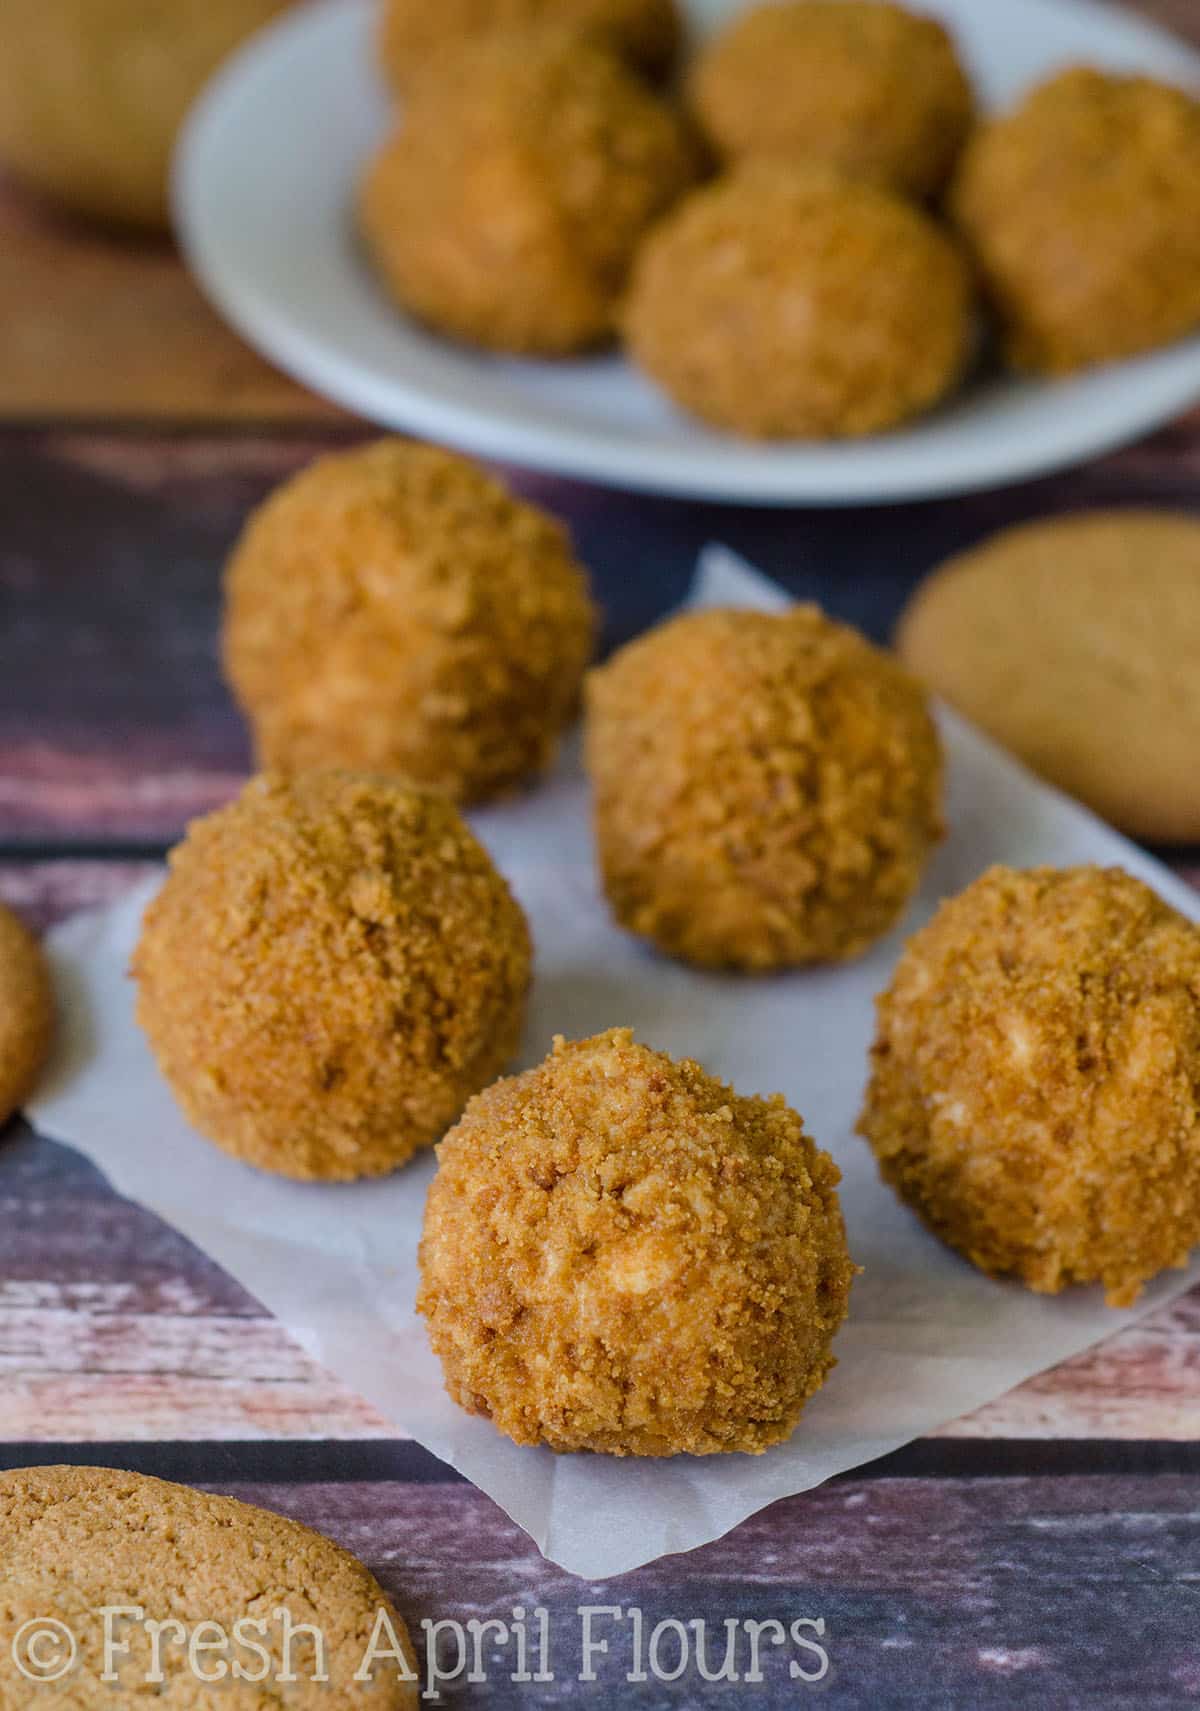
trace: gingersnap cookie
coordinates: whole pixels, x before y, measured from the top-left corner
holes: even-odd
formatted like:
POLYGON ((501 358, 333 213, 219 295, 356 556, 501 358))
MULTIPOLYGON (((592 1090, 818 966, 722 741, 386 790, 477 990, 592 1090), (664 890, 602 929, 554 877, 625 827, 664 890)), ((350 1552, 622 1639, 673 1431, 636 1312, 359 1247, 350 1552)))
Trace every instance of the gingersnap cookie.
POLYGON ((53 1031, 53 999, 49 973, 39 945, 30 932, 13 913, 0 904, 0 1124, 8 1119, 28 1094, 48 1055, 53 1031))
POLYGON ((81 215, 115 225, 162 230, 169 227, 168 182, 171 153, 182 120, 213 73, 244 40, 288 8, 296 0, 171 0, 169 5, 142 0, 6 0, 0 11, 0 161, 19 181, 81 215))
POLYGON ((1200 840, 1200 784, 1195 765, 1200 746, 1200 696, 1195 669, 1200 653, 1200 521, 1179 513, 1130 510, 1084 514, 1026 524, 1006 531, 940 567, 919 589, 901 619, 896 641, 902 658, 938 693, 1047 779, 1134 836, 1163 842, 1200 840))
POLYGON ((242 1502, 132 1473, 70 1466, 19 1469, 0 1476, 0 1711, 28 1711, 31 1705, 86 1711, 154 1704, 163 1711, 195 1711, 212 1703, 236 1711, 286 1704, 290 1711, 404 1711, 418 1704, 414 1656, 405 1625, 370 1572, 347 1551, 301 1524, 242 1502))

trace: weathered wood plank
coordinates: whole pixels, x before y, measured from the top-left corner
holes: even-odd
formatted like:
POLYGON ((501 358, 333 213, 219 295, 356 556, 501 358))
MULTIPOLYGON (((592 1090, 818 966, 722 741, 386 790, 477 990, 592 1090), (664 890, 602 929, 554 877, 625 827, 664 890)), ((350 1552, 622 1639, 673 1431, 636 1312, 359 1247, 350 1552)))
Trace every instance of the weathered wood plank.
MULTIPOLYGON (((185 421, 327 421, 339 417, 335 408, 281 375, 246 346, 207 304, 171 245, 113 236, 64 218, 0 181, 0 419, 50 418, 185 421)), ((1136 0, 1136 8, 1200 43, 1200 18, 1193 0, 1136 0)))
MULTIPOLYGON (((250 764, 247 738, 220 676, 217 658, 220 567, 249 509, 276 483, 324 448, 354 439, 345 433, 221 437, 8 430, 0 435, 0 843, 173 839, 189 817, 228 797, 250 764)), ((1187 423, 1103 463, 1047 481, 952 503, 933 503, 871 512, 769 512, 608 495, 576 484, 524 475, 518 485, 570 521, 606 612, 608 640, 619 641, 653 620, 684 594, 699 549, 710 539, 726 539, 791 588, 882 639, 915 581, 939 560, 1004 524, 1034 515, 1095 504, 1167 503, 1200 507, 1200 412, 1187 423)))
POLYGON ((99 859, 0 863, 0 898, 39 932, 71 914, 108 905, 160 867, 158 862, 99 859))
MULTIPOLYGON (((0 845, 157 843, 235 788, 247 764, 246 740, 220 683, 215 658, 219 566, 249 506, 316 451, 362 432, 269 370, 213 318, 167 248, 129 247, 55 223, 0 193, 0 421, 54 416, 177 424, 293 422, 291 433, 0 431, 0 845)), ((227 1486, 321 1527, 369 1559, 410 1616, 506 1616, 516 1599, 547 1604, 560 1645, 556 1683, 518 1689, 494 1668, 486 1700, 499 1708, 580 1704, 577 1603, 640 1603, 649 1617, 761 1620, 819 1614, 828 1622, 835 1702, 872 1707, 1127 1707, 1192 1703, 1200 1690, 1194 1623, 1197 1526, 1194 1480, 1093 1476, 1086 1479, 850 1481, 775 1507, 718 1545, 606 1588, 585 1588, 550 1569, 489 1501, 464 1485, 227 1486)), ((323 1372, 243 1290, 169 1229, 115 1196, 78 1156, 13 1129, 0 1140, 0 1440, 354 1440, 396 1437, 395 1430, 323 1372)), ((915 578, 945 554, 1018 517, 1097 503, 1200 503, 1200 412, 1090 469, 974 500, 861 515, 760 513, 615 497, 534 477, 520 483, 571 520, 609 612, 611 640, 645 624, 682 592, 698 546, 716 536, 740 547, 795 589, 882 636, 915 578)), ((1195 1440, 1200 1434, 1200 1292, 945 1430, 947 1438, 1195 1440)), ((0 866, 0 891, 38 925, 113 896, 148 869, 138 861, 51 861, 0 866)), ((604 1700, 645 1711, 697 1703, 697 1681, 626 1683, 619 1632, 604 1700)), ((767 1649, 765 1684, 741 1689, 747 1702, 775 1711, 802 1691, 767 1649)), ((1200 39, 1195 0, 1144 0, 1143 8, 1200 39)))
MULTIPOLYGON (((182 1432, 193 1442, 308 1440, 324 1442, 395 1439, 404 1435, 330 1378, 313 1370, 291 1382, 266 1380, 254 1370, 252 1349, 237 1353, 248 1374, 223 1380, 176 1371, 156 1375, 130 1371, 106 1376, 96 1373, 31 1375, 26 1371, 12 1372, 0 1353, 0 1381, 5 1389, 0 1421, 0 1443, 27 1443, 48 1440, 81 1445, 109 1441, 109 1432, 97 1429, 98 1423, 119 1431, 124 1442, 177 1440, 182 1432)), ((137 1327, 128 1341, 138 1360, 146 1359, 137 1327)), ((0 1349, 6 1333, 0 1318, 0 1349)))
POLYGON ((1088 1351, 1028 1381, 990 1405, 950 1425, 937 1435, 959 1438, 1024 1439, 1086 1438, 1136 1441, 1150 1438, 1190 1442, 1200 1438, 1200 1290, 1195 1290, 1131 1328, 1123 1330, 1088 1351))
MULTIPOLYGON (((581 1605, 639 1608, 649 1630, 666 1617, 707 1623, 714 1661, 723 1656, 724 1622, 823 1619, 831 1671, 819 1691, 789 1677, 790 1648, 762 1647, 762 1683, 722 1690, 736 1700, 772 1711, 822 1691, 838 1706, 988 1711, 1102 1706, 1112 1711, 1193 1703, 1200 1681, 1196 1636, 1195 1566, 1200 1550, 1200 1516, 1191 1479, 1160 1477, 842 1482, 772 1507, 722 1542, 607 1584, 580 1583, 545 1563, 518 1530, 472 1488, 379 1484, 221 1486, 316 1526, 367 1559, 419 1637, 421 1620, 511 1620, 513 1605, 541 1604, 549 1613, 553 1683, 516 1687, 505 1652, 486 1651, 488 1686, 473 1689, 500 1711, 596 1703, 648 1711, 706 1703, 719 1689, 704 1688, 693 1666, 677 1683, 627 1681, 633 1662, 630 1618, 595 1623, 610 1652, 595 1659, 597 1686, 581 1685, 581 1605)), ((739 1626, 736 1653, 743 1676, 749 1663, 746 1630, 739 1626)), ((448 1689, 450 1703, 469 1703, 470 1688, 448 1689)))
MULTIPOLYGON (((13 1278, 0 1281, 0 1364, 4 1397, 0 1418, 0 1442, 189 1440, 402 1438, 405 1434, 312 1362, 275 1321, 256 1314, 251 1304, 229 1318, 198 1310, 180 1315, 170 1311, 171 1298, 191 1293, 188 1274, 157 1282, 89 1290, 75 1281, 13 1278), (106 1294, 127 1295, 128 1308, 96 1306, 106 1294)), ((935 1434, 943 1438, 986 1440, 1194 1441, 1200 1437, 1200 1293, 1018 1388, 996 1402, 935 1434)))
MULTIPOLYGON (((16 1129, 0 1138, 0 1373, 4 1373, 0 1441, 77 1440, 394 1437, 397 1431, 308 1358, 241 1288, 167 1226, 111 1193, 100 1175, 75 1154, 16 1129)), ((1200 1290, 945 1430, 945 1436, 992 1439, 1086 1438, 1188 1440, 1200 1437, 1200 1290)), ((152 869, 148 862, 47 861, 0 864, 0 895, 40 926, 76 909, 108 902, 152 869)))
POLYGON ((800 1618, 816 1624, 830 1665, 819 1690, 844 1707, 996 1708, 1157 1707, 1195 1703, 1195 1479, 1130 1472, 1050 1477, 844 1479, 816 1493, 779 1503, 716 1544, 606 1583, 579 1581, 546 1563, 520 1531, 471 1487, 335 1471, 321 1484, 289 1469, 294 1457, 231 1451, 227 1466, 178 1468, 134 1446, 109 1446, 103 1465, 143 1465, 294 1517, 339 1541, 371 1566, 411 1628, 424 1672, 433 1658, 441 1664, 442 1703, 546 1707, 617 1704, 643 1711, 732 1702, 772 1711, 806 1701, 806 1684, 791 1675, 790 1661, 818 1662, 787 1643, 786 1629, 800 1618), (501 1630, 488 1632, 474 1684, 447 1679, 456 1667, 456 1626, 513 1620, 514 1610, 546 1612, 546 1669, 536 1684, 514 1683, 515 1645, 501 1630), (677 1651, 663 1646, 658 1670, 637 1667, 636 1611, 646 1638, 664 1620, 684 1624, 690 1650, 681 1673, 673 1669, 677 1651), (697 1628, 703 1625, 706 1659, 719 1670, 729 1641, 732 1678, 710 1689, 697 1669, 697 1628), (593 1679, 584 1681, 584 1610, 607 1649, 592 1654, 593 1679), (751 1625, 775 1622, 786 1632, 762 1630, 761 1670, 751 1675, 751 1625))
POLYGON ((239 420, 332 420, 340 413, 269 366, 235 335, 206 302, 170 243, 110 235, 60 216, 0 181, 0 418, 121 418, 235 422, 239 420))
MULTIPOLYGON (((399 1435, 307 1358, 243 1290, 170 1229, 110 1192, 99 1175, 70 1151, 11 1132, 0 1145, 0 1366, 6 1375, 0 1435, 8 1443, 42 1438, 99 1441, 146 1438, 355 1437, 399 1435)), ((950 1427, 945 1435, 978 1438, 1196 1439, 1200 1434, 1200 1298, 1199 1291, 950 1427)))

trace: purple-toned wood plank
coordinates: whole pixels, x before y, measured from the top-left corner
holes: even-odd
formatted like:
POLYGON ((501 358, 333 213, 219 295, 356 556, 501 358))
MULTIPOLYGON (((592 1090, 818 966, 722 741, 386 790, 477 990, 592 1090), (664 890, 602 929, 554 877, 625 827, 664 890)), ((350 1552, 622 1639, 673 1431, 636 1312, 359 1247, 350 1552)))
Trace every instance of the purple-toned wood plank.
POLYGON ((0 899, 22 916, 35 931, 41 931, 76 912, 106 906, 160 867, 159 862, 104 859, 77 860, 17 862, 0 865, 0 899))
MULTIPOLYGON (((219 675, 216 647, 221 566, 250 508, 278 482, 324 448, 353 443, 365 429, 312 434, 236 436, 9 430, 0 437, 0 842, 173 840, 187 819, 229 796, 250 763, 247 739, 219 675)), ((522 489, 569 520, 608 614, 608 639, 619 640, 651 621, 683 594, 698 550, 708 539, 726 539, 801 594, 883 638, 915 580, 947 554, 1016 519, 1085 505, 1148 502, 1200 507, 1200 414, 1107 461, 1050 480, 964 500, 862 511, 760 511, 624 496, 540 477, 517 477, 522 489)))
POLYGON ((715 1544, 605 1583, 579 1581, 542 1560, 525 1535, 471 1487, 336 1466, 318 1482, 279 1449, 236 1448, 219 1467, 211 1456, 181 1467, 170 1455, 112 1445, 102 1465, 154 1465, 166 1476, 231 1494, 317 1528, 369 1564, 411 1628, 426 1682, 441 1664, 441 1703, 508 1707, 614 1706, 654 1711, 719 1703, 750 1705, 765 1711, 805 1702, 810 1688, 788 1668, 798 1660, 825 1678, 811 1688, 848 1707, 1118 1707, 1184 1705, 1196 1696, 1194 1565, 1199 1524, 1192 1477, 1136 1470, 988 1478, 852 1478, 773 1506, 715 1544), (489 1629, 474 1682, 454 1681, 458 1630, 470 1668, 472 1624, 513 1624, 514 1618, 548 1639, 533 1655, 540 1680, 516 1684, 512 1634, 489 1629), (707 1685, 696 1664, 701 1626, 710 1670, 728 1655, 729 1680, 707 1685), (797 1622, 821 1642, 828 1665, 788 1640, 797 1622), (582 1642, 589 1629, 608 1645, 587 1655, 582 1642), (661 1623, 657 1670, 647 1641, 661 1623), (689 1649, 676 1669, 681 1628, 689 1649))
POLYGON ((1196 1578, 1200 1530, 1193 1480, 1163 1475, 1045 1479, 845 1481, 776 1505, 713 1546, 606 1584, 580 1583, 545 1563, 518 1529, 468 1485, 225 1485, 220 1488, 301 1519, 342 1542, 371 1565, 419 1637, 421 1621, 511 1620, 514 1605, 548 1610, 554 1683, 512 1685, 511 1652, 486 1650, 487 1685, 449 1687, 444 1703, 507 1708, 616 1705, 638 1711, 716 1703, 776 1710, 828 1692, 837 1706, 987 1711, 1104 1706, 1110 1711, 1193 1703, 1200 1687, 1196 1578), (692 1667, 677 1683, 626 1681, 632 1663, 632 1621, 595 1619, 595 1632, 610 1639, 609 1655, 595 1658, 597 1684, 581 1684, 581 1605, 641 1609, 648 1631, 665 1618, 707 1622, 713 1658, 723 1655, 726 1620, 739 1623, 736 1657, 743 1675, 749 1662, 745 1623, 823 1618, 831 1671, 819 1690, 789 1677, 794 1647, 763 1646, 761 1683, 705 1687, 692 1667))
MULTIPOLYGON (((169 1227, 112 1193, 98 1172, 73 1153, 13 1128, 0 1135, 0 1436, 5 1441, 381 1437, 399 1435, 394 1427, 314 1364, 244 1290, 169 1227)), ((1200 1295, 1200 1290, 944 1430, 946 1436, 989 1439, 1089 1438, 1190 1440, 1200 1435, 1200 1295)), ((62 860, 0 864, 0 895, 39 925, 77 909, 109 902, 153 868, 149 863, 62 860)))

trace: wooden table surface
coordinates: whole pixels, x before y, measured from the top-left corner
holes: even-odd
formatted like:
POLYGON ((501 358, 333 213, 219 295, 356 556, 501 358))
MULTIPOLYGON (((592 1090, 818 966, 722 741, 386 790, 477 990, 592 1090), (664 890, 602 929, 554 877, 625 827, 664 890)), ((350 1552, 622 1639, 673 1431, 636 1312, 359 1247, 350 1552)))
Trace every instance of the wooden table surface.
MULTIPOLYGON (((411 1619, 506 1616, 514 1603, 542 1602, 553 1614, 555 1683, 517 1687, 498 1665, 487 1687, 454 1686, 444 1704, 682 1707, 713 1701, 777 1708, 819 1692, 841 1707, 1184 1706, 1200 1695, 1200 1291, 881 1464, 762 1513, 721 1543, 604 1586, 583 1585, 549 1566, 496 1508, 323 1372, 240 1287, 171 1230, 114 1194, 91 1166, 15 1122, 0 1139, 0 1466, 61 1459, 130 1466, 241 1494, 314 1523, 368 1560, 411 1619), (579 1684, 577 1606, 639 1605, 648 1620, 824 1617, 831 1671, 818 1688, 790 1679, 784 1654, 764 1657, 762 1685, 627 1683, 621 1639, 596 1687, 579 1684)), ((220 564, 250 505, 316 453, 369 432, 268 369, 214 319, 165 245, 128 245, 72 228, 0 187, 0 893, 39 926, 114 897, 156 863, 189 817, 228 797, 248 769, 246 739, 220 680, 215 654, 220 564)), ((514 473, 515 484, 568 517, 607 611, 609 644, 641 628, 682 593, 699 545, 716 537, 739 548, 792 588, 883 638, 912 583, 937 559, 1011 520, 1099 504, 1166 503, 1200 511, 1200 411, 1092 467, 992 495, 868 512, 759 512, 631 497, 514 473)), ((1160 0, 1144 8, 1200 37, 1200 0, 1160 0)), ((1173 864, 1200 877, 1200 854, 1174 851, 1173 864)))

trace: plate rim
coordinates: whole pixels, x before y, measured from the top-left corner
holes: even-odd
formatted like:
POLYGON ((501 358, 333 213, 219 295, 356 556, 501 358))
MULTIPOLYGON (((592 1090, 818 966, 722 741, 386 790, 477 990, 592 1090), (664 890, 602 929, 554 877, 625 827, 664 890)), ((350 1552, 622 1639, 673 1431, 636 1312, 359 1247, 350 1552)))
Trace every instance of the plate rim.
MULTIPOLYGON (((471 408, 395 375, 373 377, 363 364, 313 334, 255 280, 221 267, 198 203, 205 182, 205 147, 243 87, 298 38, 326 30, 365 31, 377 9, 377 0, 306 0, 253 33, 208 82, 183 125, 172 161, 170 193, 173 225, 181 253, 204 293, 253 349, 319 395, 380 427, 431 438, 466 452, 530 471, 660 497, 764 507, 871 508, 982 493, 1061 472, 1127 445, 1200 401, 1200 374, 1166 372, 1118 421, 1079 410, 1071 433, 1059 433, 1051 443, 1015 432, 999 456, 988 447, 941 470, 888 469, 885 451, 876 470, 865 476, 859 464, 803 469, 806 454, 836 450, 836 445, 765 444, 714 437, 699 458, 691 446, 622 446, 620 430, 606 423, 591 431, 566 422, 553 426, 517 421, 492 405, 471 408)), ((1028 5, 1113 27, 1114 22, 1159 47, 1200 78, 1200 53, 1160 25, 1102 0, 1025 0, 1028 5)), ((847 443, 848 448, 886 447, 888 435, 847 443)), ((1199 336, 1180 345, 1180 356, 1200 355, 1199 336)), ((1164 362, 1169 347, 1141 360, 1164 362)))

